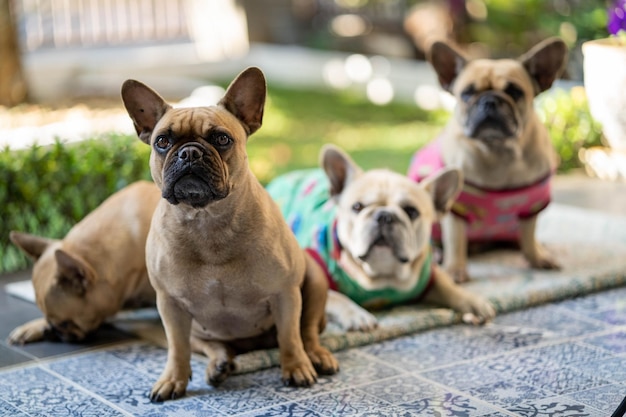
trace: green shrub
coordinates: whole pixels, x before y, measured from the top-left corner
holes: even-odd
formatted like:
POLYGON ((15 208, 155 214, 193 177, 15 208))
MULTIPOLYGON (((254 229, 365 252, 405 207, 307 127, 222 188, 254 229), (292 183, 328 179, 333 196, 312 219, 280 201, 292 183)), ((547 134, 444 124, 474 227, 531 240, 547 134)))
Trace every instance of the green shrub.
POLYGON ((150 178, 148 163, 149 147, 134 138, 119 136, 109 136, 83 142, 63 145, 60 141, 49 147, 34 146, 25 150, 12 151, 5 149, 0 152, 0 202, 2 206, 0 226, 0 272, 12 271, 24 268, 29 265, 28 259, 8 240, 10 230, 17 230, 53 238, 63 237, 72 226, 100 204, 105 198, 135 180, 150 178))
POLYGON ((574 168, 582 167, 578 154, 580 149, 603 144, 600 124, 593 119, 589 111, 585 90, 581 87, 575 87, 568 91, 557 89, 554 93, 542 95, 538 98, 536 108, 542 121, 548 129, 553 143, 560 158, 559 172, 566 172, 574 168))

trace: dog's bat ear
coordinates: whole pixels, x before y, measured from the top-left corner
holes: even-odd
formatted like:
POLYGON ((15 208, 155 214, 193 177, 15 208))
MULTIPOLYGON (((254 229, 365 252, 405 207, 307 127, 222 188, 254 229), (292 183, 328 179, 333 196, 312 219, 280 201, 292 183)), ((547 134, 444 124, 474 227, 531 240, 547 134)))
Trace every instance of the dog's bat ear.
POLYGON ((78 296, 83 296, 88 288, 94 280, 94 275, 88 266, 81 260, 73 256, 61 249, 55 250, 55 258, 57 263, 59 274, 57 280, 57 284, 62 287, 65 291, 69 292, 78 296))
POLYGON ((55 242, 55 240, 15 231, 11 231, 9 237, 12 242, 26 254, 35 261, 42 255, 49 245, 55 242))
POLYGON ((229 86, 224 96, 218 103, 235 116, 241 121, 248 135, 250 135, 260 128, 262 124, 266 94, 266 83, 265 78, 261 70, 255 67, 249 67, 238 75, 229 86))
POLYGON ((132 120, 136 131, 140 139, 149 145, 151 135, 155 126, 162 116, 171 108, 160 95, 150 88, 139 81, 133 80, 128 80, 123 83, 121 90, 122 99, 125 107, 129 115, 132 120))
POLYGON ((435 209, 439 218, 449 211, 461 190, 463 181, 461 171, 455 168, 446 168, 428 177, 422 181, 424 188, 431 193, 435 209))
POLYGON ((322 149, 320 155, 320 162, 330 182, 330 192, 331 196, 335 196, 341 194, 348 184, 355 178, 362 173, 361 168, 342 150, 338 147, 333 145, 325 145, 322 149))
POLYGON ((568 47, 561 38, 551 37, 536 45, 523 55, 519 59, 535 83, 535 93, 536 95, 550 88, 555 80, 561 75, 565 68, 568 54, 568 47))
POLYGON ((438 77, 440 84, 446 91, 451 92, 453 83, 454 81, 465 66, 468 60, 463 54, 447 43, 442 41, 436 41, 431 46, 427 55, 428 60, 432 65, 438 77))

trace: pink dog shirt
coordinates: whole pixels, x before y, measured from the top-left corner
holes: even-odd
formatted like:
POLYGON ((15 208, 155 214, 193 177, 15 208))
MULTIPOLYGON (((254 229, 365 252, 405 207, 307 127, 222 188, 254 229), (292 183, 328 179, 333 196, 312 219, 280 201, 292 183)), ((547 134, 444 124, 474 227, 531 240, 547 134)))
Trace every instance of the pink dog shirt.
MULTIPOLYGON (((467 220, 468 241, 510 241, 519 239, 519 219, 531 217, 543 210, 550 203, 550 174, 531 185, 516 188, 496 190, 484 188, 465 181, 462 191, 453 205, 451 212, 467 220)), ((439 140, 435 140, 414 154, 409 169, 408 176, 418 182, 445 166, 441 156, 439 140)), ((441 238, 440 228, 438 224, 433 229, 433 238, 437 240, 441 238)))

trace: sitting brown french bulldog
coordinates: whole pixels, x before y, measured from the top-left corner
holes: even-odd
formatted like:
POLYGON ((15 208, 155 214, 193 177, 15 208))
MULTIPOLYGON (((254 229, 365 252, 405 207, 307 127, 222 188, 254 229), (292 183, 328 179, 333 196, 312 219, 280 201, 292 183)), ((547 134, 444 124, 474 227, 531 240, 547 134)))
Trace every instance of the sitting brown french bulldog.
POLYGON ((146 247, 146 256, 149 278, 157 293, 157 306, 167 335, 168 357, 165 368, 150 393, 151 401, 162 401, 183 396, 191 376, 190 353, 194 350, 210 357, 206 372, 206 382, 217 386, 233 369, 233 356, 241 350, 278 343, 283 382, 298 386, 307 386, 315 383, 317 373, 332 374, 338 370, 337 360, 319 342, 319 334, 325 327, 324 312, 328 286, 321 268, 300 248, 277 207, 249 169, 246 145, 249 136, 261 126, 266 94, 265 78, 259 68, 248 68, 234 80, 217 106, 173 109, 157 93, 138 81, 128 80, 122 85, 122 98, 141 140, 151 146, 150 166, 152 175, 162 194, 153 219, 146 247))
POLYGON ((536 96, 549 88, 565 68, 568 47, 559 38, 551 38, 539 44, 517 59, 483 59, 469 60, 449 44, 435 41, 428 56, 443 88, 453 94, 457 100, 455 111, 441 135, 430 144, 415 153, 409 169, 409 178, 419 181, 444 166, 460 168, 464 176, 464 188, 450 211, 441 222, 441 231, 435 229, 434 237, 442 240, 444 251, 444 266, 458 282, 469 280, 467 269, 468 242, 518 242, 524 256, 532 267, 544 269, 559 269, 558 263, 535 238, 537 215, 550 203, 550 179, 556 168, 558 159, 547 130, 535 112, 533 101, 536 96))
POLYGON ((45 317, 33 320, 13 330, 7 339, 11 343, 25 343, 39 341, 48 337, 68 342, 80 341, 125 307, 154 306, 156 299, 155 293, 149 282, 145 262, 145 246, 152 216, 160 197, 159 189, 152 182, 142 181, 130 185, 109 197, 102 204, 73 227, 62 240, 49 239, 29 234, 11 231, 10 240, 35 261, 32 274, 32 280, 37 304, 45 317))

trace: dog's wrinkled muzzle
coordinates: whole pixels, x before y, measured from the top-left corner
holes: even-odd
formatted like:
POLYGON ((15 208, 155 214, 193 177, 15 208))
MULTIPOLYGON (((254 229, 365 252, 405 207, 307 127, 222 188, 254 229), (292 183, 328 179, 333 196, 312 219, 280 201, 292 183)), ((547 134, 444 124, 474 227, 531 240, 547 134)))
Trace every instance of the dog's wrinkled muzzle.
POLYGON ((492 92, 488 92, 480 95, 468 110, 467 122, 465 128, 465 134, 469 137, 476 139, 487 141, 496 141, 514 137, 517 130, 518 124, 514 108, 507 100, 492 92))
POLYGON ((397 228, 402 227, 402 223, 395 213, 384 210, 380 210, 375 214, 373 219, 376 223, 367 251, 362 255, 358 257, 365 262, 373 250, 377 247, 388 247, 391 251, 393 255, 399 262, 403 263, 410 262, 401 244, 401 234, 397 232, 397 228))
POLYGON ((172 204, 184 203, 196 208, 203 207, 212 202, 225 198, 228 194, 228 189, 225 178, 225 171, 220 158, 196 143, 189 143, 178 149, 167 169, 162 194, 165 199, 172 204))

